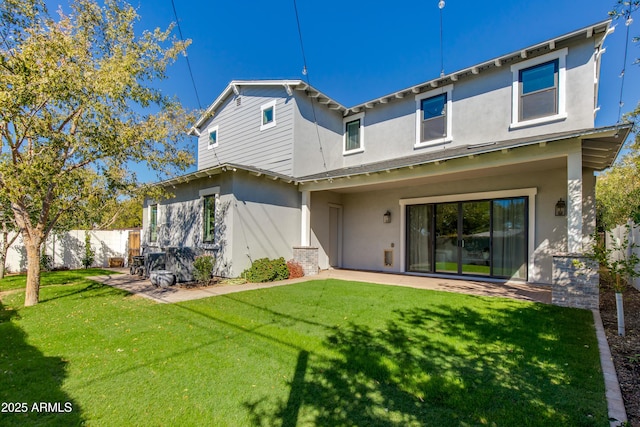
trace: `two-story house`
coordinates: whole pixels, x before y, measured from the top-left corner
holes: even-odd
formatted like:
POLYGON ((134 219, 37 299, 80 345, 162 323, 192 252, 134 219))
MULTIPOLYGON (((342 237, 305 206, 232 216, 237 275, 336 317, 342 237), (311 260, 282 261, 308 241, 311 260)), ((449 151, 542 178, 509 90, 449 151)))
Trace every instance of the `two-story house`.
POLYGON ((256 258, 293 257, 295 246, 317 251, 319 268, 347 268, 412 274, 473 276, 491 279, 517 279, 534 283, 552 283, 552 256, 559 252, 579 253, 595 226, 594 173, 611 166, 629 132, 629 126, 595 127, 599 73, 604 39, 611 30, 608 20, 348 108, 301 80, 232 81, 193 126, 189 133, 198 137, 198 172, 161 182, 176 195, 171 200, 145 201, 144 236, 148 252, 176 246, 215 252, 222 275, 237 276, 256 258))

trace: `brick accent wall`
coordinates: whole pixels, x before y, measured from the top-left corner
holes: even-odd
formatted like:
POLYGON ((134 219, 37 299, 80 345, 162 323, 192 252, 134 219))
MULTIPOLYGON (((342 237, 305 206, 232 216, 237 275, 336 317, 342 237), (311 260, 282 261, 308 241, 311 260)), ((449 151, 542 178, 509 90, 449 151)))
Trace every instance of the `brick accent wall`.
POLYGON ((298 263, 302 266, 305 276, 310 276, 318 274, 319 267, 318 260, 318 247, 293 247, 293 257, 294 261, 298 263))
POLYGON ((553 274, 552 297, 552 304, 560 306, 571 307, 586 309, 598 309, 599 305, 599 276, 596 263, 592 260, 581 254, 557 254, 553 256, 553 274))

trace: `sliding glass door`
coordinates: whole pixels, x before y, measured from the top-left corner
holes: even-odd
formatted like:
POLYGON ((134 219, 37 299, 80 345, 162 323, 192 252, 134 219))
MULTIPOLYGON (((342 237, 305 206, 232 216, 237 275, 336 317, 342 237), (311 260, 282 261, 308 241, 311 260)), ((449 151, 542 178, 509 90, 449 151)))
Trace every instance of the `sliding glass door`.
POLYGON ((408 205, 406 209, 407 227, 407 261, 406 270, 412 272, 475 275, 527 279, 527 199, 523 197, 516 198, 415 205, 408 205))

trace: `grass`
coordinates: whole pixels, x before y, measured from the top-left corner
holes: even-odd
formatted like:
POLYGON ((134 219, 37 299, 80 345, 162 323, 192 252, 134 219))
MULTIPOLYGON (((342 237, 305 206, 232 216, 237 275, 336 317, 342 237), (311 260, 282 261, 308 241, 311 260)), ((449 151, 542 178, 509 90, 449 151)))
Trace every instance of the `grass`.
MULTIPOLYGON (((108 270, 97 268, 91 268, 87 269, 72 270, 60 271, 45 271, 41 272, 41 286, 69 284, 89 276, 107 275, 118 274, 118 273, 112 270, 108 270)), ((0 292, 4 291, 24 288, 26 281, 24 273, 17 275, 10 275, 1 280, 0 281, 0 292)))
POLYGON ((0 402, 52 402, 69 403, 74 410, 67 413, 28 412, 17 414, 0 413, 0 425, 132 425, 300 426, 365 425, 396 426, 445 425, 530 425, 569 426, 608 425, 604 388, 591 312, 509 300, 331 280, 315 281, 169 305, 157 304, 78 277, 70 285, 43 287, 40 305, 23 309, 21 293, 5 295, 0 310, 0 402))

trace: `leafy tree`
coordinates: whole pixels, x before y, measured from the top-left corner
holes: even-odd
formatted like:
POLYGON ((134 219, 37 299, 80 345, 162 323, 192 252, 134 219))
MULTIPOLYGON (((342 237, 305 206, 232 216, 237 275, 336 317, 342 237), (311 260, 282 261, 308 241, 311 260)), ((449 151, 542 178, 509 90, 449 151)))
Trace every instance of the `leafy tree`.
POLYGON ((0 279, 5 278, 6 268, 6 263, 8 251, 19 235, 15 226, 14 220, 9 211, 9 204, 5 199, 0 201, 0 231, 2 235, 2 239, 0 243, 0 279))
POLYGON ((637 159, 630 155, 628 155, 610 169, 598 176, 596 187, 596 194, 598 218, 599 226, 602 231, 610 229, 618 225, 626 223, 628 219, 634 219, 635 223, 640 223, 640 175, 638 172, 637 159))
POLYGON ((47 10, 43 0, 3 0, 0 4, 0 135, 2 142, 0 157, 0 193, 9 200, 16 225, 22 232, 27 254, 26 306, 38 304, 40 277, 39 265, 41 244, 55 227, 85 213, 95 201, 124 193, 133 193, 139 185, 130 165, 142 163, 161 174, 182 170, 192 163, 192 157, 180 142, 193 115, 185 111, 176 100, 168 97, 151 84, 166 77, 166 69, 188 45, 170 38, 171 29, 139 32, 134 27, 139 17, 132 6, 120 0, 105 0, 103 7, 93 0, 74 0, 69 15, 59 10, 55 19, 47 10))

